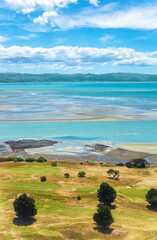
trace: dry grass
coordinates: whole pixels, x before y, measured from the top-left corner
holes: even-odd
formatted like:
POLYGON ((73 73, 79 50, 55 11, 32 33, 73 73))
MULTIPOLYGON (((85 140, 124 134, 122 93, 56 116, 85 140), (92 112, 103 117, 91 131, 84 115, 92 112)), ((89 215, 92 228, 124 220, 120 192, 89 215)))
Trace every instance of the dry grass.
POLYGON ((24 240, 22 239, 45 240, 53 239, 60 240, 64 239, 79 240, 119 239, 130 240, 146 240, 157 237, 157 230, 156 226, 157 212, 149 210, 145 201, 145 194, 149 188, 157 186, 157 168, 153 167, 146 170, 128 169, 124 167, 113 167, 121 172, 119 181, 108 179, 107 170, 111 167, 85 163, 81 165, 78 163, 58 163, 58 167, 51 167, 49 163, 9 163, 1 163, 0 188, 0 239, 4 240, 17 239, 24 240), (93 222, 92 217, 98 203, 96 193, 99 186, 104 181, 110 183, 116 190, 118 194, 117 198, 115 202, 115 207, 112 211, 115 221, 111 228, 107 230, 97 229, 93 222), (26 192, 35 198, 38 211, 35 222, 31 225, 27 226, 18 226, 12 223, 15 217, 12 204, 13 200, 20 194, 26 192), (86 178, 78 178, 77 173, 82 170, 86 172, 86 178), (43 183, 40 182, 40 175, 46 175, 47 181, 43 183), (69 173, 71 178, 64 178, 64 173, 69 173), (79 201, 76 199, 77 195, 81 195, 82 199, 79 201))

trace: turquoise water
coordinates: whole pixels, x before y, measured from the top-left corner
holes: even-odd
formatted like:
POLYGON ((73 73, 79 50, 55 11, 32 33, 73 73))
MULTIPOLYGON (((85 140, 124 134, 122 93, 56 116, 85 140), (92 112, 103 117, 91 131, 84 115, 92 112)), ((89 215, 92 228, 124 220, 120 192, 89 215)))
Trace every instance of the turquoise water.
POLYGON ((55 119, 81 119, 110 117, 128 119, 146 119, 149 115, 149 119, 157 119, 157 83, 147 83, 143 82, 139 83, 116 83, 110 82, 112 83, 28 83, 0 84, 0 120, 20 120, 55 119))
POLYGON ((41 139, 45 138, 45 139, 68 140, 105 140, 113 142, 111 143, 118 142, 141 142, 146 143, 151 142, 157 143, 157 121, 126 121, 122 122, 118 121, 119 122, 38 122, 4 123, 0 123, 0 140, 3 141, 9 139, 13 139, 34 138, 41 139))
POLYGON ((157 83, 146 82, 136 83, 125 82, 117 83, 78 83, 28 83, 0 84, 0 120, 42 120, 40 122, 0 123, 0 140, 12 139, 31 138, 72 139, 78 139, 93 140, 97 139, 115 142, 157 142, 157 83), (138 121, 108 122, 79 122, 79 120, 80 119, 103 118, 105 117, 120 118, 124 120, 137 120, 138 121), (45 119, 59 120, 60 119, 76 119, 78 122, 42 122, 45 119), (150 120, 148 121, 139 121, 139 120, 150 120))

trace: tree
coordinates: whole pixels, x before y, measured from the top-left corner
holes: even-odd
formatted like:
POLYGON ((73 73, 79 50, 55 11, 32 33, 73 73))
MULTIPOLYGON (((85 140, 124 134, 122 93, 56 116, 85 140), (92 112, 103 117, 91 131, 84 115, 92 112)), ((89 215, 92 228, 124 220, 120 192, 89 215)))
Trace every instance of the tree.
POLYGON ((70 174, 69 173, 65 173, 64 176, 65 178, 69 178, 70 176, 70 174))
POLYGON ((125 166, 125 164, 121 162, 117 163, 116 162, 116 166, 125 166))
POLYGON ((46 176, 41 176, 40 178, 41 182, 47 181, 46 180, 46 176))
POLYGON ((152 205, 152 206, 156 207, 157 205, 157 189, 153 188, 151 189, 150 189, 146 195, 146 201, 152 205))
POLYGON ((57 165, 57 163, 56 162, 52 162, 51 165, 52 167, 56 167, 57 165))
POLYGON ((29 157, 24 160, 27 162, 32 162, 36 161, 36 159, 32 157, 29 157))
POLYGON ((39 157, 36 161, 36 162, 40 162, 40 163, 44 162, 48 162, 47 161, 44 157, 39 157))
POLYGON ((109 169, 107 172, 107 173, 109 176, 114 174, 114 170, 113 169, 109 169))
POLYGON ((86 173, 82 171, 81 170, 78 174, 78 177, 83 178, 81 177, 85 177, 86 173))
POLYGON ((100 187, 97 191, 97 196, 100 203, 103 203, 107 205, 108 206, 110 206, 113 201, 115 200, 116 196, 116 192, 114 188, 112 187, 107 183, 103 182, 100 186, 100 187))
POLYGON ((107 227, 111 225, 114 221, 114 219, 113 218, 110 210, 109 207, 103 204, 99 204, 98 207, 97 213, 94 213, 93 218, 94 221, 96 222, 97 226, 102 227, 107 227))
POLYGON ((77 197, 77 200, 81 200, 81 196, 79 194, 77 197))
POLYGON ((114 178, 118 179, 120 175, 118 170, 114 170, 113 177, 114 178))
POLYGON ((36 215, 37 214, 37 210, 35 206, 35 201, 32 197, 28 197, 25 193, 23 194, 17 198, 15 200, 13 203, 15 214, 16 212, 16 216, 22 219, 24 219, 32 217, 36 215))

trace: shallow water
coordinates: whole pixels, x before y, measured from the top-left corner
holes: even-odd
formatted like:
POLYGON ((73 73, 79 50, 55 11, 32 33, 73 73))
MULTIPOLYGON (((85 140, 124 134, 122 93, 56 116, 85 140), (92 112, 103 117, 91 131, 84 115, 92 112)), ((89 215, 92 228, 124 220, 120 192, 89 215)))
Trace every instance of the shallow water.
POLYGON ((157 83, 147 83, 143 82, 139 83, 114 83, 109 83, 30 83, 0 84, 0 120, 22 120, 53 119, 78 119, 110 117, 128 119, 144 119, 148 115, 150 120, 156 118, 157 120, 157 83))

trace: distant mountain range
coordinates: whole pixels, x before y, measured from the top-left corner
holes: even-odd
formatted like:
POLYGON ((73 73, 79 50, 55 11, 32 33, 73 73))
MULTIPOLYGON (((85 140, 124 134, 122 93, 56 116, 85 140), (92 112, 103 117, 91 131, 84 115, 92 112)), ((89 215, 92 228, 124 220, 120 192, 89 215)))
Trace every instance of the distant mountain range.
POLYGON ((30 74, 10 73, 0 73, 0 83, 5 83, 32 82, 96 82, 113 82, 128 81, 132 82, 136 81, 145 82, 157 81, 157 75, 146 74, 128 73, 118 73, 98 74, 30 74))

